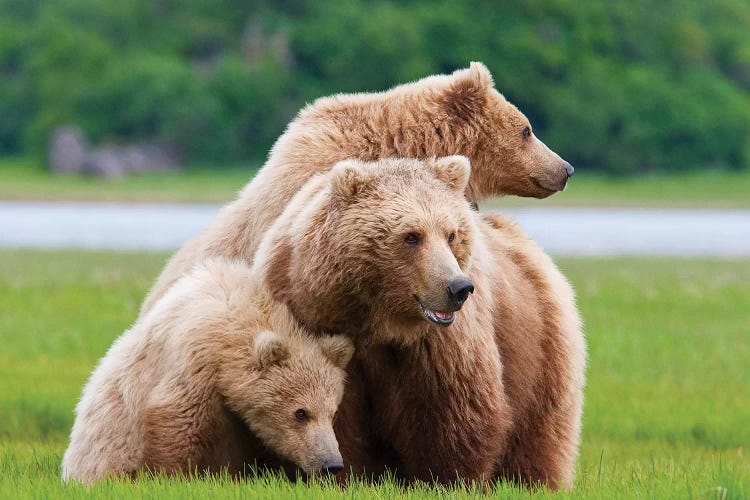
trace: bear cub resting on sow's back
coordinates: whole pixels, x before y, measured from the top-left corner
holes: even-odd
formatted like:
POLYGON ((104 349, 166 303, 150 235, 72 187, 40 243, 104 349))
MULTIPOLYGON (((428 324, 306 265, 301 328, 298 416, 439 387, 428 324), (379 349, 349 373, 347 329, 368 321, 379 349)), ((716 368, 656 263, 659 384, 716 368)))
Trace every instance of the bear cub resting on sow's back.
POLYGON ((571 287, 552 262, 511 220, 496 216, 484 216, 471 209, 464 195, 471 171, 469 160, 461 155, 434 159, 391 159, 368 163, 356 160, 340 161, 329 173, 315 176, 304 186, 266 234, 255 257, 254 267, 274 298, 288 305, 295 317, 310 331, 334 331, 350 336, 357 345, 347 387, 335 427, 346 469, 369 476, 391 468, 403 479, 433 481, 519 479, 528 484, 544 483, 553 488, 572 484, 579 439, 585 360, 585 345, 571 287))
POLYGON ((284 306, 272 300, 245 265, 224 260, 210 260, 196 266, 173 287, 153 309, 115 342, 93 373, 76 408, 77 416, 63 463, 63 479, 89 483, 110 476, 135 473, 140 470, 161 471, 168 473, 217 472, 225 468, 232 474, 249 473, 251 466, 278 467, 292 475, 296 466, 306 474, 337 473, 343 465, 332 423, 344 390, 345 368, 354 351, 351 341, 341 336, 312 337, 299 327, 284 306))

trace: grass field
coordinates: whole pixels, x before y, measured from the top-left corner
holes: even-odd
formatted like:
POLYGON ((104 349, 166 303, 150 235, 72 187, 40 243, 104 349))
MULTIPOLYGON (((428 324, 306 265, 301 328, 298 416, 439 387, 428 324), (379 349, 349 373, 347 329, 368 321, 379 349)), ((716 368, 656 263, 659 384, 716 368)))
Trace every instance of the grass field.
MULTIPOLYGON (((577 289, 589 344, 589 365, 582 448, 575 491, 558 496, 584 498, 744 498, 750 494, 750 261, 627 259, 566 259, 559 262, 577 289)), ((480 492, 436 489, 421 485, 405 491, 390 483, 374 487, 355 484, 343 490, 330 484, 295 484, 268 477, 237 483, 224 478, 183 481, 146 477, 135 482, 111 481, 89 488, 59 483, 59 466, 73 418, 72 410, 85 379, 115 337, 135 318, 141 299, 167 257, 160 254, 0 251, 0 498, 76 498, 86 494, 101 497, 187 498, 210 496, 220 498, 287 498, 426 497, 437 493, 454 498, 477 496, 480 492)), ((526 497, 530 492, 502 484, 495 493, 502 497, 526 497)), ((538 496, 553 496, 541 490, 538 496)))
POLYGON ((53 175, 28 160, 8 159, 0 159, 0 200, 71 201, 163 202, 196 203, 223 203, 234 199, 237 193, 250 179, 255 173, 257 166, 239 166, 218 170, 191 168, 181 172, 168 172, 144 173, 121 179, 107 180, 78 175, 60 176, 53 175))
MULTIPOLYGON (((259 166, 239 166, 218 170, 191 168, 183 172, 143 174, 118 180, 107 181, 81 176, 54 176, 29 160, 0 159, 0 200, 99 201, 184 202, 207 202, 222 203, 232 200, 240 188, 245 185, 259 166)), ((736 173, 707 171, 674 176, 657 175, 629 178, 615 178, 579 173, 572 179, 567 190, 542 201, 511 197, 489 201, 488 205, 497 207, 526 205, 541 206, 605 206, 750 208, 750 172, 736 173)))

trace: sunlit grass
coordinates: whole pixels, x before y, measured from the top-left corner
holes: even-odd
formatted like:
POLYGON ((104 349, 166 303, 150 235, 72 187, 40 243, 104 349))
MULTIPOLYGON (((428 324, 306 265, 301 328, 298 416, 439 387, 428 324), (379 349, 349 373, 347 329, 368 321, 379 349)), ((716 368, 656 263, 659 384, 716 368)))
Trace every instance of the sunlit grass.
POLYGON ((192 167, 181 171, 142 173, 118 179, 107 180, 81 175, 54 175, 30 160, 0 159, 0 200, 67 201, 148 202, 213 203, 230 202, 255 173, 257 166, 235 166, 219 169, 192 167))
POLYGON ((550 206, 570 206, 647 207, 702 208, 750 208, 750 170, 739 172, 717 171, 704 170, 681 174, 656 174, 628 177, 612 177, 587 173, 576 173, 570 181, 566 190, 543 200, 513 197, 508 197, 488 201, 482 207, 527 206, 531 207, 550 206))
MULTIPOLYGON (((251 178, 260 164, 233 166, 229 168, 211 169, 203 167, 192 167, 180 172, 144 173, 116 180, 104 180, 79 175, 67 176, 53 176, 40 165, 28 159, 0 158, 0 200, 174 202, 202 202, 225 203, 235 198, 236 194, 251 178)), ((750 172, 704 171, 672 175, 651 175, 621 178, 595 175, 583 171, 576 174, 571 180, 567 189, 544 200, 510 197, 486 201, 482 207, 529 206, 604 206, 750 208, 750 172)))
MULTIPOLYGON (((578 292, 589 345, 589 365, 582 447, 575 490, 562 497, 593 498, 740 498, 750 495, 750 282, 750 262, 661 259, 565 259, 559 262, 578 292)), ((355 498, 421 498, 435 495, 456 498, 480 495, 478 490, 448 490, 419 484, 407 490, 391 482, 375 485, 356 483, 344 488, 325 483, 303 484, 266 476, 239 482, 224 478, 172 479, 146 476, 136 481, 109 481, 90 487, 60 484, 60 464, 73 418, 72 410, 84 382, 99 357, 136 316, 141 299, 166 259, 162 254, 0 251, 0 498, 77 498, 83 495, 112 498, 131 496, 151 498, 355 498)), ((501 497, 526 497, 533 493, 503 483, 495 493, 501 497)), ((552 496, 550 492, 536 491, 536 496, 552 496)))

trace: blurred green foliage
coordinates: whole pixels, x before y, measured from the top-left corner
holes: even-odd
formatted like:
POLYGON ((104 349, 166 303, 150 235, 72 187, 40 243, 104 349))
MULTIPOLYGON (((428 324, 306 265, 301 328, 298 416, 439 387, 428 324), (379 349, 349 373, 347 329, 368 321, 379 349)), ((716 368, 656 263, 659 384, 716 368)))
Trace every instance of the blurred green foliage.
POLYGON ((430 74, 449 72, 477 59, 486 63, 495 76, 497 88, 528 115, 542 139, 576 165, 614 173, 705 168, 746 168, 750 163, 750 5, 746 0, 637 0, 622 2, 559 0, 464 1, 302 0, 253 1, 165 0, 0 0, 0 155, 43 151, 51 128, 72 121, 83 128, 92 141, 156 139, 172 144, 192 160, 219 164, 262 157, 298 109, 316 97, 337 92, 377 90, 430 74))

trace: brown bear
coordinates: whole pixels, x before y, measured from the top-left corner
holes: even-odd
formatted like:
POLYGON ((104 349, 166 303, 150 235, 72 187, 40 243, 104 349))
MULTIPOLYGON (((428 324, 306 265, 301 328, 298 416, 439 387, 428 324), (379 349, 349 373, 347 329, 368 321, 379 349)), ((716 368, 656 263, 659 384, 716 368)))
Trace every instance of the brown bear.
POLYGON ((162 471, 166 473, 217 472, 225 468, 234 475, 249 472, 252 467, 277 467, 293 475, 297 466, 304 474, 337 473, 343 465, 332 423, 344 391, 345 367, 353 353, 353 344, 343 336, 311 336, 301 329, 284 306, 272 300, 244 264, 214 259, 200 264, 178 281, 155 307, 116 341, 90 377, 76 410, 77 416, 63 461, 63 479, 89 483, 112 475, 133 474, 140 470, 162 471))
POLYGON ((466 197, 474 203, 488 197, 508 194, 543 198, 564 188, 573 168, 547 147, 534 135, 527 118, 495 89, 490 71, 480 63, 472 63, 469 68, 446 75, 433 76, 380 93, 341 95, 319 99, 300 112, 274 146, 265 165, 234 202, 225 207, 210 226, 178 251, 165 268, 143 304, 141 313, 147 312, 177 278, 197 261, 208 256, 239 257, 250 262, 265 231, 310 177, 329 170, 336 161, 353 158, 369 161, 392 157, 423 158, 461 154, 471 158, 473 173, 466 190, 466 197))
POLYGON ((470 174, 469 161, 462 156, 423 161, 402 159, 365 163, 354 160, 340 162, 329 174, 312 177, 268 231, 260 246, 253 265, 274 297, 288 305, 295 317, 309 330, 343 332, 355 341, 356 351, 335 431, 346 463, 355 473, 378 474, 388 467, 404 478, 449 482, 455 480, 518 479, 528 484, 543 483, 555 488, 572 484, 579 440, 585 361, 585 347, 572 290, 550 259, 508 219, 479 215, 463 197, 470 174))

